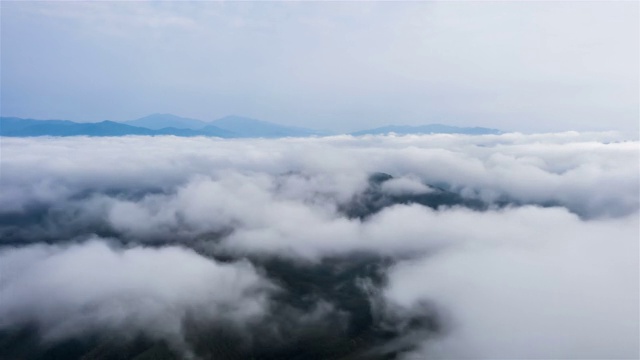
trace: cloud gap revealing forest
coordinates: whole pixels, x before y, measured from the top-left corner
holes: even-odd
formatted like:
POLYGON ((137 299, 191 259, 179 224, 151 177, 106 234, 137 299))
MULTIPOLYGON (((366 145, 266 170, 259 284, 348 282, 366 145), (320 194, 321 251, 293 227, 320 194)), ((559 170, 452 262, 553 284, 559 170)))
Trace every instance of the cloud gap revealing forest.
POLYGON ((632 358, 637 352, 638 327, 628 320, 638 318, 638 142, 613 133, 553 133, 549 134, 428 135, 262 139, 237 139, 161 137, 69 137, 3 138, 0 202, 0 353, 6 359, 184 359, 388 359, 529 357, 632 358))

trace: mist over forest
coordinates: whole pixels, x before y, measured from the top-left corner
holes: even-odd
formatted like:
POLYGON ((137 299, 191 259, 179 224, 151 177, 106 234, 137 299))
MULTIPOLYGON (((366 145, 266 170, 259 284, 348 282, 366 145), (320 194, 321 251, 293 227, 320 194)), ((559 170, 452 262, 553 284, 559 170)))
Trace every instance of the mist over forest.
POLYGON ((1 138, 0 188, 0 353, 4 359, 352 359, 639 358, 639 143, 612 132, 567 132, 525 135, 517 133, 475 136, 455 134, 265 139, 230 139, 162 136, 1 138))

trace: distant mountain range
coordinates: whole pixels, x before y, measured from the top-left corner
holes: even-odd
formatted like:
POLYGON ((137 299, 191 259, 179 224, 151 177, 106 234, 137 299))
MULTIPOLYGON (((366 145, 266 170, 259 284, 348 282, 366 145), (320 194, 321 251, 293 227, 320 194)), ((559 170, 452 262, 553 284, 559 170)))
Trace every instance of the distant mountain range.
POLYGON ((137 135, 160 135, 193 136, 239 137, 235 133, 212 126, 198 130, 194 130, 185 128, 165 127, 156 130, 143 127, 133 126, 118 122, 110 121, 105 121, 94 123, 79 123, 63 120, 40 120, 3 117, 0 120, 0 136, 22 137, 45 136, 76 136, 80 135, 89 136, 114 136, 137 135))
MULTIPOLYGON (((122 122, 116 122, 107 120, 93 123, 81 123, 65 120, 44 120, 26 119, 14 117, 0 117, 0 135, 11 137, 56 136, 84 136, 169 135, 188 137, 193 136, 208 136, 226 138, 269 138, 323 136, 333 135, 329 132, 297 127, 286 126, 265 121, 237 116, 228 116, 210 122, 168 114, 153 114, 138 119, 122 122)), ((500 130, 476 127, 470 128, 462 128, 451 126, 435 124, 420 126, 399 126, 395 125, 350 133, 355 136, 371 134, 388 134, 453 133, 478 135, 485 134, 499 134, 500 130)))

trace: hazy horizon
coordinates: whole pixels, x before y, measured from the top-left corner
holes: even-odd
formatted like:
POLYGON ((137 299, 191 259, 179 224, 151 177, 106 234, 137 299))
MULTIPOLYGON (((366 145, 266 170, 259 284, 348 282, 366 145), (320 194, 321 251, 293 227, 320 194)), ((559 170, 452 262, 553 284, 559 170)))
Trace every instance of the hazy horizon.
POLYGON ((457 126, 479 126, 526 132, 615 130, 638 133, 639 55, 638 2, 524 2, 332 3, 92 2, 2 2, 2 41, 1 102, 2 116, 94 122, 103 120, 124 121, 162 112, 208 121, 232 114, 288 125, 346 132, 392 124, 414 125, 440 123, 457 126))

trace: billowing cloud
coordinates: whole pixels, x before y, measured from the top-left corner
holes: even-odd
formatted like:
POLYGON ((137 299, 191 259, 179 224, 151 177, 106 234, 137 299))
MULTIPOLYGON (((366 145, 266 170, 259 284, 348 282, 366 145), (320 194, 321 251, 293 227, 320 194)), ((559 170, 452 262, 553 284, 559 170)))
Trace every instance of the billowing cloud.
MULTIPOLYGON (((0 204, 1 328, 7 331, 37 330, 29 335, 46 341, 38 354, 56 351, 57 345, 95 333, 87 348, 101 346, 123 354, 108 338, 114 331, 132 342, 142 337, 144 352, 161 342, 182 356, 232 358, 236 356, 361 356, 373 358, 394 354, 411 358, 638 357, 638 254, 639 162, 638 144, 613 133, 561 133, 532 135, 512 134, 477 136, 454 135, 337 137, 304 139, 244 140, 163 137, 2 139, 0 204)), ((3 349, 23 357, 19 346, 3 349)))
POLYGON ((385 291, 388 300, 406 306, 428 299, 447 306, 455 320, 456 331, 437 342, 426 343, 420 351, 407 355, 410 359, 441 358, 493 359, 498 358, 620 358, 635 358, 638 350, 638 305, 640 301, 638 290, 638 232, 639 224, 637 215, 616 220, 585 222, 563 211, 532 208, 521 208, 486 222, 472 219, 456 222, 470 229, 463 240, 435 255, 400 264, 389 272, 389 286, 385 291))
POLYGON ((266 308, 266 292, 271 285, 257 274, 250 264, 221 264, 203 257, 188 249, 176 247, 114 249, 104 242, 91 239, 81 244, 62 246, 36 245, 14 249, 5 249, 0 253, 3 275, 0 287, 2 302, 0 309, 1 326, 5 328, 34 322, 41 330, 44 340, 51 341, 110 331, 127 339, 142 333, 152 338, 167 340, 181 346, 183 334, 183 323, 188 316, 219 321, 248 322, 263 315, 266 308))

